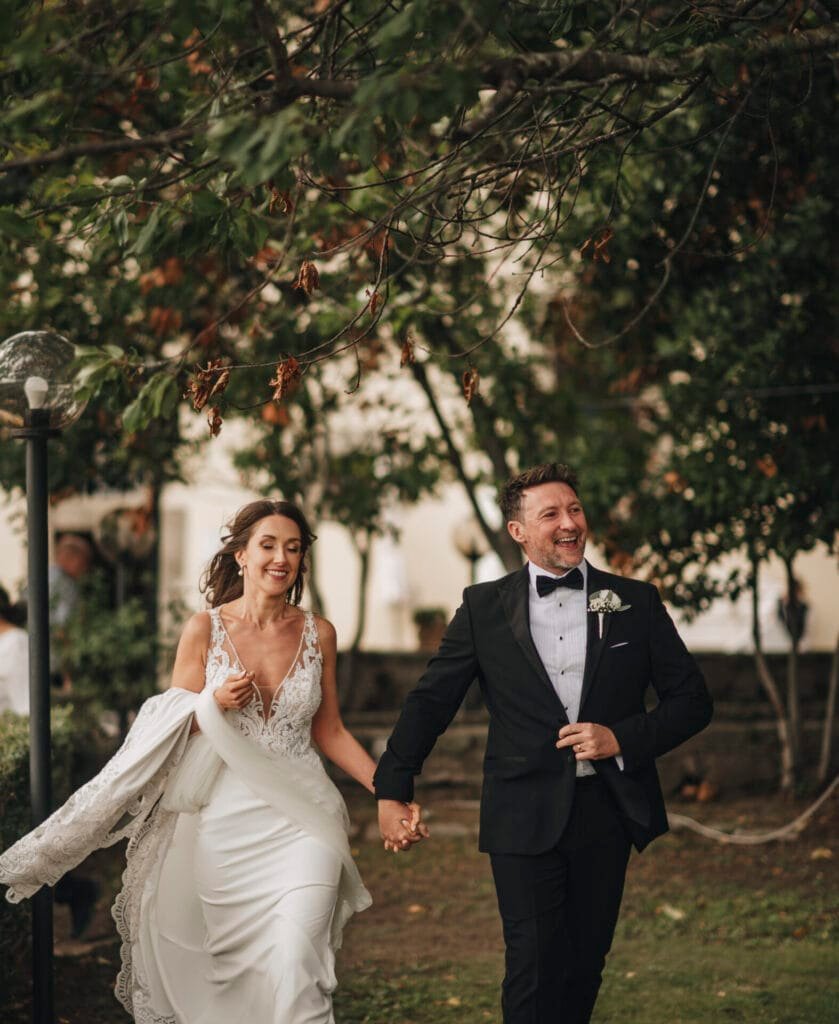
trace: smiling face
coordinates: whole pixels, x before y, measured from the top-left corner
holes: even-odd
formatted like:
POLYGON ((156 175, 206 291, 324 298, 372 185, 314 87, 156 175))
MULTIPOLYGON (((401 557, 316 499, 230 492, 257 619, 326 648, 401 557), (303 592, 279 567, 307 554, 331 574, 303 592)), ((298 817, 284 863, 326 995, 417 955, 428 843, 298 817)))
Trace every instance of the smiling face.
POLYGON ((538 567, 558 575, 579 565, 584 557, 587 534, 587 525, 582 505, 573 488, 566 483, 550 482, 531 487, 522 492, 520 517, 507 523, 507 528, 514 540, 521 545, 528 559, 538 567))
POLYGON ((252 588, 270 596, 288 595, 300 571, 302 559, 302 544, 300 527, 292 520, 282 515, 270 515, 261 519, 253 526, 246 547, 236 553, 236 560, 243 569, 246 590, 252 588))

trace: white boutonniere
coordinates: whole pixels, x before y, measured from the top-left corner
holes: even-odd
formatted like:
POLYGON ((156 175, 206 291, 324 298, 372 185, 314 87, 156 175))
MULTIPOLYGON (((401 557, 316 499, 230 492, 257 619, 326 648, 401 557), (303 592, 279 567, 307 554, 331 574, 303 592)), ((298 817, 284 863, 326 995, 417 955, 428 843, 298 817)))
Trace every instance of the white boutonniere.
POLYGON ((588 612, 598 614, 598 638, 602 640, 604 615, 628 610, 632 605, 622 603, 622 599, 613 590, 600 590, 589 595, 588 612))

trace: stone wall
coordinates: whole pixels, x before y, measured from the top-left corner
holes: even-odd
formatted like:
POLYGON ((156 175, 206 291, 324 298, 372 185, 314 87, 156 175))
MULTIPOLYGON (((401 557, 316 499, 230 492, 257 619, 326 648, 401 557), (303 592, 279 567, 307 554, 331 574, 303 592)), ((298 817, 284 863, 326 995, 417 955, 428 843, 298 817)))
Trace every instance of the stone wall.
MULTIPOLYGON (((769 706, 761 693, 750 656, 704 655, 697 658, 715 700, 715 716, 710 728, 658 761, 665 795, 676 793, 686 779, 708 779, 722 795, 772 788, 779 775, 777 734, 769 706)), ((428 655, 376 652, 339 655, 338 676, 341 702, 347 724, 376 758, 381 754, 402 702, 423 671, 428 655)), ((472 687, 455 719, 430 756, 418 785, 418 793, 430 787, 462 787, 478 795, 486 730, 486 714, 477 685, 472 687)), ((799 669, 804 715, 803 741, 805 764, 815 764, 821 740, 821 723, 831 657, 820 654, 804 654, 799 669)), ((785 685, 786 657, 770 656, 770 666, 781 685, 785 685)), ((839 735, 834 743, 834 771, 839 770, 839 735)))

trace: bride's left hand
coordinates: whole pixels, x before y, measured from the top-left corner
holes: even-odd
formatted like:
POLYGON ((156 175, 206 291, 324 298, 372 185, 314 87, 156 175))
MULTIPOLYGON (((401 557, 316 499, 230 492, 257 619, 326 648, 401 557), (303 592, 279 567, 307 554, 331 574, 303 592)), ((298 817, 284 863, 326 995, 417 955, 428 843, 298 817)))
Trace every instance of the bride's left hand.
POLYGON ((430 834, 427 826, 422 820, 422 808, 417 802, 410 802, 408 806, 411 812, 411 817, 408 826, 411 832, 420 834, 423 838, 429 838, 430 834))
POLYGON ((421 809, 418 804, 388 799, 378 799, 379 827, 385 850, 394 852, 407 851, 415 844, 428 836, 428 830, 421 821, 421 809))
MULTIPOLYGON (((410 817, 400 818, 400 823, 409 835, 396 839, 392 828, 382 827, 382 835, 385 850, 391 852, 407 851, 414 844, 430 837, 429 831, 422 819, 422 813, 421 806, 415 802, 400 805, 410 813, 410 817)), ((384 809, 380 801, 380 813, 384 809)), ((385 825, 380 816, 380 824, 385 825)))

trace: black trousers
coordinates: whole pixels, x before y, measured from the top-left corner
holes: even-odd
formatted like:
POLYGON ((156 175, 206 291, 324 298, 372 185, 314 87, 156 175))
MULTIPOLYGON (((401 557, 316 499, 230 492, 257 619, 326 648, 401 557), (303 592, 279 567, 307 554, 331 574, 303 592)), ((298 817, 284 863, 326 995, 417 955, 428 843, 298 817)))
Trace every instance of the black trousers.
POLYGON ((556 847, 538 855, 490 855, 506 945, 506 971, 502 989, 503 1024, 588 1024, 595 1004, 619 912, 630 846, 617 808, 605 784, 597 777, 578 778, 570 819, 556 847))

